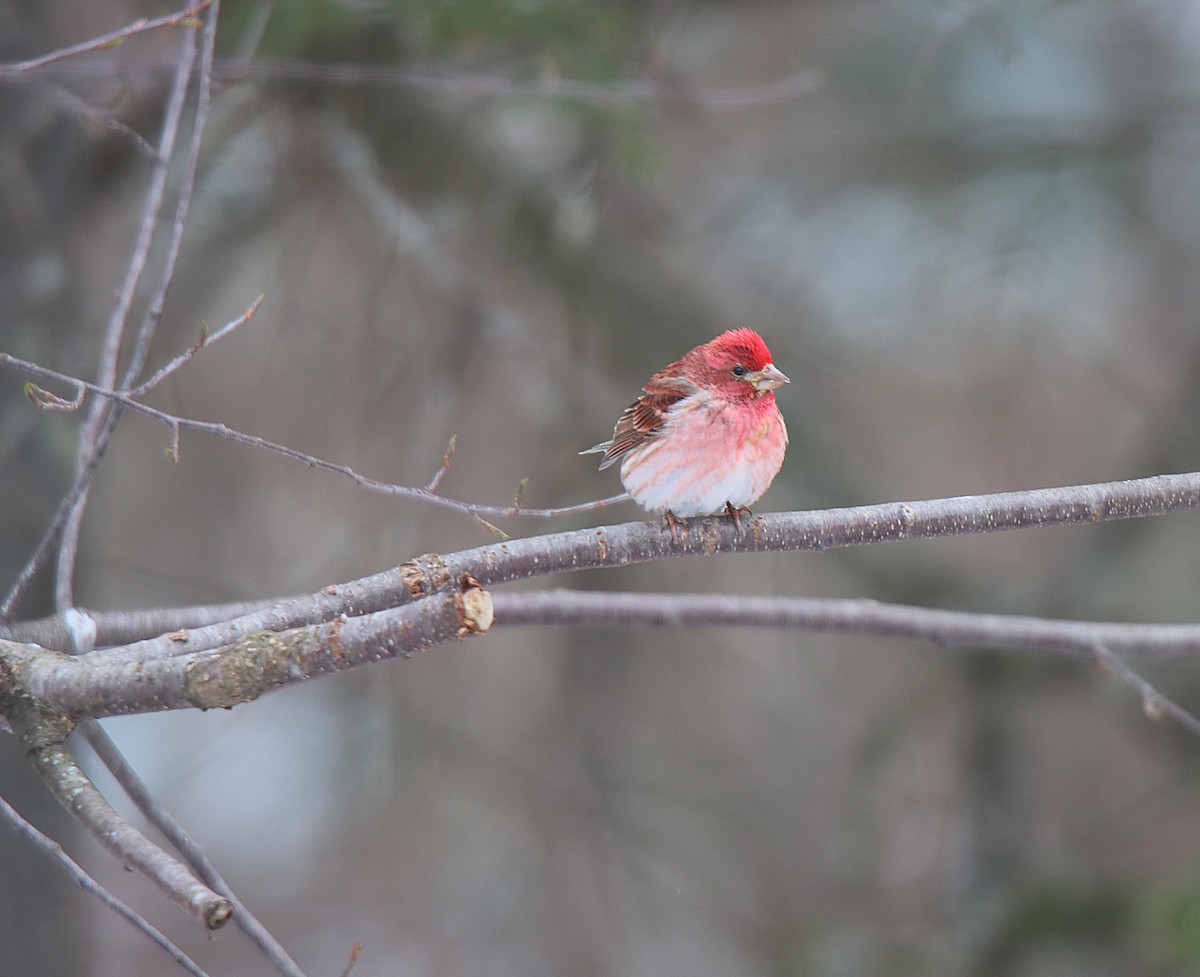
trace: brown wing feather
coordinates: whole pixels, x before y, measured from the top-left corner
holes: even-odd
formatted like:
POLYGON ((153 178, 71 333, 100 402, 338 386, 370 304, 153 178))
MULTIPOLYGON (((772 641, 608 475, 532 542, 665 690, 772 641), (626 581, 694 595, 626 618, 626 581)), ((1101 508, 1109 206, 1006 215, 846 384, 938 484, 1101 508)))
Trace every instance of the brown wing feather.
POLYGON ((696 392, 696 386, 681 376, 656 375, 643 388, 642 395, 623 412, 615 425, 612 439, 603 445, 604 456, 599 470, 607 468, 629 451, 657 435, 664 423, 667 410, 674 404, 696 392))

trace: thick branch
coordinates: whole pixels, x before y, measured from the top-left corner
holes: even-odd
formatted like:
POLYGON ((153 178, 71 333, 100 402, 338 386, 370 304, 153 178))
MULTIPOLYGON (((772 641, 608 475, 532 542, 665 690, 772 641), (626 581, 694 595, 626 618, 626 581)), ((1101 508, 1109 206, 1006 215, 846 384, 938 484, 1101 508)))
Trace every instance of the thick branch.
POLYGON ((232 911, 232 904, 200 883, 182 864, 153 844, 124 819, 107 802, 87 777, 67 748, 66 740, 73 727, 73 719, 30 688, 25 679, 23 658, 42 659, 49 657, 75 661, 55 653, 0 642, 0 714, 6 719, 45 783, 62 805, 74 814, 96 839, 126 865, 136 869, 161 888, 168 897, 213 930, 224 924, 232 911))
POLYGON ((384 612, 276 633, 254 633, 225 648, 150 661, 108 662, 90 655, 70 657, 0 642, 0 655, 7 655, 25 687, 72 719, 188 708, 229 708, 314 677, 389 658, 405 657, 448 640, 486 631, 492 622, 491 596, 467 576, 454 592, 384 612))
POLYGON ((761 515, 742 522, 741 531, 726 517, 686 520, 678 542, 657 521, 623 524, 506 541, 446 555, 427 554, 393 569, 325 589, 316 594, 289 598, 238 619, 190 631, 185 636, 167 635, 83 657, 92 664, 126 662, 191 653, 231 643, 256 630, 279 631, 317 621, 367 614, 449 589, 466 573, 486 587, 564 572, 622 566, 666 558, 731 553, 810 551, 911 539, 934 538, 1056 525, 1078 525, 1200 508, 1200 472, 1097 484, 923 501, 761 515))
POLYGON ((359 594, 367 597, 403 585, 414 598, 440 591, 467 572, 485 587, 562 572, 620 566, 673 557, 737 553, 813 551, 897 541, 980 534, 1027 528, 1092 524, 1113 520, 1145 517, 1200 508, 1200 473, 1153 476, 1134 480, 963 497, 820 510, 765 514, 741 521, 741 530, 726 516, 685 520, 678 541, 656 520, 505 541, 448 555, 426 554, 392 571, 354 582, 359 594))

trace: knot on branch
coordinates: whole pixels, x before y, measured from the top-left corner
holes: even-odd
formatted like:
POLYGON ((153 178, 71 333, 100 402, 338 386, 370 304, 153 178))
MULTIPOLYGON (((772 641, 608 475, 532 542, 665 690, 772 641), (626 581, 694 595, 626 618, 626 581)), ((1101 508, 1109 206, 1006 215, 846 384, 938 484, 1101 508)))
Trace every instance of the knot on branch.
POLYGON ((443 589, 452 579, 443 559, 438 554, 428 553, 403 564, 398 567, 401 579, 410 596, 414 599, 428 596, 443 589))
POLYGON ((455 596, 455 610, 458 623, 457 635, 460 640, 471 634, 480 634, 486 632, 493 622, 494 616, 493 600, 491 594, 485 590, 475 578, 469 574, 463 574, 459 583, 459 588, 455 596))
POLYGON ((270 632, 255 632, 217 653, 199 656, 187 665, 184 675, 185 697, 199 709, 229 708, 258 698, 270 691, 284 685, 289 668, 289 656, 293 650, 289 642, 270 632))

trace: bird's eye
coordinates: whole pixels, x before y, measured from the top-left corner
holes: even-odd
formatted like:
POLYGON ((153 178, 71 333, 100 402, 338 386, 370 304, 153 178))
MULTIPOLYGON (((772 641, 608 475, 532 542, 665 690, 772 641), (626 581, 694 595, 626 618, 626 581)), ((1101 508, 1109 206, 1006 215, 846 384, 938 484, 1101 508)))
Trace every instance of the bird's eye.
POLYGON ((733 367, 732 372, 734 376, 740 378, 745 376, 747 372, 746 368, 740 364, 733 367))

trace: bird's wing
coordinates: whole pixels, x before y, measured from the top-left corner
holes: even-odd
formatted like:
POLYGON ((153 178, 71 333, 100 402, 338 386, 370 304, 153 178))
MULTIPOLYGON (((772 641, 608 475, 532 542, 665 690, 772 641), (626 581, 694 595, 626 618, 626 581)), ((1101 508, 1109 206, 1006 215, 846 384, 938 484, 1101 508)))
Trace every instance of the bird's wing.
POLYGON ((616 423, 612 439, 604 445, 604 457, 599 467, 602 471, 629 451, 657 435, 664 425, 667 412, 673 405, 697 392, 697 387, 690 381, 680 376, 656 375, 644 386, 641 396, 626 408, 616 423))

